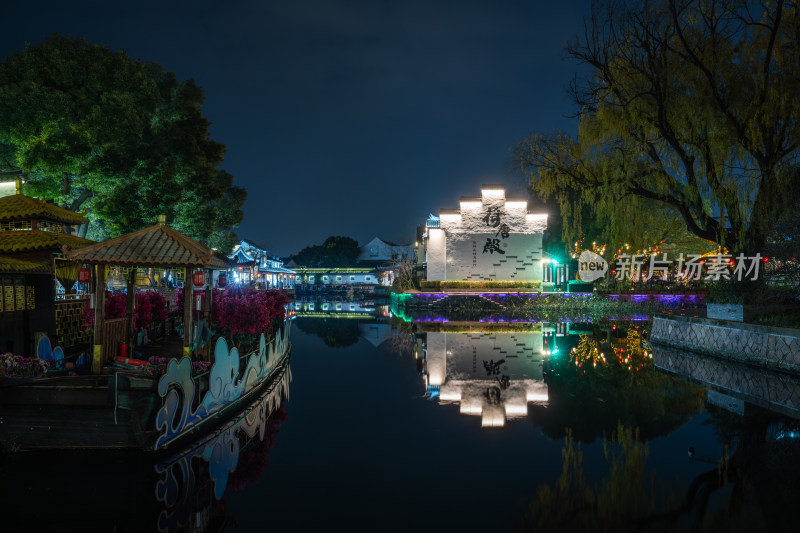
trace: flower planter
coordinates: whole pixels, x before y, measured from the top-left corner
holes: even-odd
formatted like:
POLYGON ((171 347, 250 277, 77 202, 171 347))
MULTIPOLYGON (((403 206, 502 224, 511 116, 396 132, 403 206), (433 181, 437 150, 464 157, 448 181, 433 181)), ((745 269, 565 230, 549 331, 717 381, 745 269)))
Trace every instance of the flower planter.
POLYGON ((723 304, 707 303, 707 318, 717 319, 742 322, 750 318, 752 314, 750 309, 741 304, 723 304))

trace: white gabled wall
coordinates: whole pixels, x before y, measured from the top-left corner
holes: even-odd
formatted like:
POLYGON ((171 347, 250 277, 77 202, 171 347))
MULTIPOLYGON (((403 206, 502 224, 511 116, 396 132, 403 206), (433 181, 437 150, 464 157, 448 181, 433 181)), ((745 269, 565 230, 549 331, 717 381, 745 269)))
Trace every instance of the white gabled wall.
POLYGON ((481 198, 463 199, 458 210, 440 213, 440 228, 428 229, 427 280, 448 280, 481 281, 491 280, 506 281, 534 281, 542 279, 542 238, 547 222, 547 215, 528 213, 526 200, 506 200, 504 189, 494 188, 483 190, 481 198), (506 235, 499 230, 504 226, 508 229, 506 235))
POLYGON ((427 261, 427 270, 426 279, 434 281, 442 281, 447 279, 446 274, 446 258, 447 246, 445 232, 439 228, 428 228, 428 234, 426 263, 427 261))

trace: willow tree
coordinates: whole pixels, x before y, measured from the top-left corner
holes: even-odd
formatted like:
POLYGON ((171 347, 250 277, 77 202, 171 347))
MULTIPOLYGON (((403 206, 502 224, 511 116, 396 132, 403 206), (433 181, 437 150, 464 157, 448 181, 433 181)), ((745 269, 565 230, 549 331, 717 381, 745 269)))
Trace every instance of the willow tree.
POLYGON ((584 205, 616 221, 619 230, 633 213, 650 214, 651 224, 678 217, 690 233, 736 251, 759 252, 776 223, 787 215, 800 189, 797 161, 800 138, 800 21, 797 4, 783 1, 685 0, 637 1, 597 4, 585 22, 585 33, 568 46, 566 53, 586 66, 586 76, 574 79, 569 91, 578 108, 578 136, 535 134, 518 145, 516 152, 535 193, 559 200, 567 233, 579 230, 584 205))
POLYGON ((208 120, 202 115, 203 91, 192 79, 181 81, 161 65, 130 58, 125 52, 108 50, 105 46, 55 34, 41 43, 27 46, 0 61, 0 170, 23 176, 25 193, 51 199, 76 211, 89 207, 90 235, 97 238, 117 235, 155 223, 158 214, 164 214, 174 227, 201 241, 224 248, 236 240, 231 230, 241 221, 245 190, 233 185, 232 176, 220 169, 226 147, 210 138, 208 120))

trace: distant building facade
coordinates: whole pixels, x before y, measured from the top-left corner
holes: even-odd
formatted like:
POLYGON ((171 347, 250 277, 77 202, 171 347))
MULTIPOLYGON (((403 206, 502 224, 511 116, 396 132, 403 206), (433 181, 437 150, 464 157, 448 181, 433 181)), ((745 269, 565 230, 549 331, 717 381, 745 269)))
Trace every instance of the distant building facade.
POLYGON ((282 261, 278 257, 270 256, 267 249, 247 239, 243 239, 235 248, 229 257, 238 263, 234 272, 234 281, 244 283, 261 283, 265 288, 280 289, 293 289, 296 283, 297 273, 293 270, 285 268, 282 261))
POLYGON ((440 209, 438 217, 432 216, 428 218, 425 244, 426 264, 426 279, 437 281, 453 280, 466 281, 541 281, 543 276, 542 255, 542 238, 547 225, 547 214, 528 212, 528 201, 524 198, 507 198, 504 185, 484 184, 480 197, 461 197, 459 209, 440 209))
POLYGON ((374 285, 380 285, 385 277, 385 273, 372 267, 296 267, 298 284, 323 286, 332 285, 367 286, 374 285))
POLYGON ((413 259, 414 247, 410 245, 400 245, 383 240, 375 236, 370 242, 365 245, 360 247, 360 252, 357 259, 359 264, 378 263, 387 263, 395 261, 413 259))

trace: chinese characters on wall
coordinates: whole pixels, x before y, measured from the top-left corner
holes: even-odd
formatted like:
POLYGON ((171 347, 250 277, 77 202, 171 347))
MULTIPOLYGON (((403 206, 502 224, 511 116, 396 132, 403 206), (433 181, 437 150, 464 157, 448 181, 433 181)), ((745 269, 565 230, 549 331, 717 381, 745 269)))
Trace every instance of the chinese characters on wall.
MULTIPOLYGON (((490 405, 495 405, 500 403, 501 397, 501 391, 507 390, 510 385, 510 379, 508 376, 501 372, 501 365, 505 364, 505 359, 501 359, 498 361, 490 360, 488 361, 484 360, 483 365, 487 376, 494 376, 497 382, 497 386, 488 387, 485 392, 486 399, 490 405)), ((503 367, 504 371, 508 367, 503 367)))
MULTIPOLYGON (((488 237, 484 245, 483 252, 492 254, 497 253, 504 255, 505 251, 501 249, 501 242, 509 237, 510 233, 510 229, 508 225, 502 222, 502 211, 497 207, 489 207, 486 215, 482 218, 487 227, 494 228, 495 230, 494 238, 488 237)), ((507 247, 507 242, 502 244, 507 247)))

